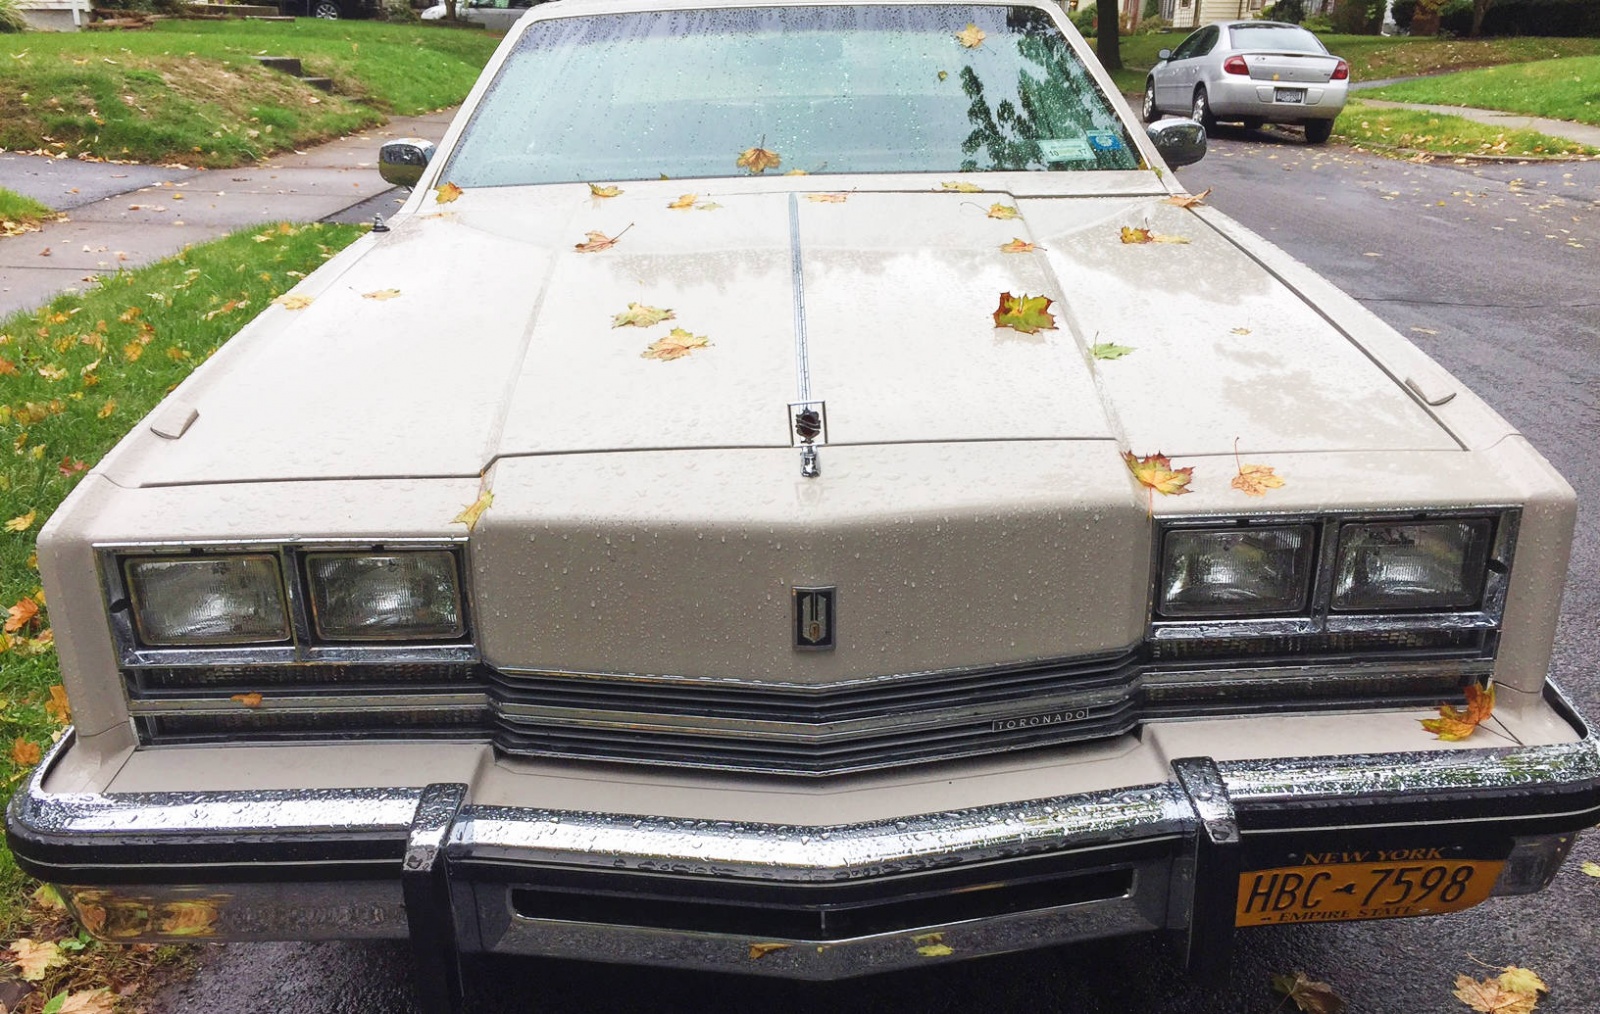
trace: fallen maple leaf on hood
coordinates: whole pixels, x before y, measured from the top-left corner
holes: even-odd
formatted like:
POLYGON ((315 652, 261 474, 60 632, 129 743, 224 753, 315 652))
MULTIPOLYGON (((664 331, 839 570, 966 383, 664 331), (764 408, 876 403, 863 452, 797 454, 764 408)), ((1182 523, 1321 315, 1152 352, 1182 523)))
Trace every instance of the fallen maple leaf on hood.
POLYGON ((1177 236, 1156 234, 1149 228, 1141 228, 1123 226, 1121 230, 1121 242, 1125 244, 1187 244, 1191 241, 1186 238, 1177 236))
POLYGON ((610 248, 615 245, 626 232, 633 227, 631 223, 614 237, 608 237, 599 231, 587 231, 586 236, 586 242, 575 244, 575 251, 583 253, 599 252, 610 248))
POLYGON ((599 198, 612 198, 620 195, 624 192, 618 187, 613 185, 598 185, 594 183, 589 183, 588 186, 592 196, 599 198))
POLYGON ((450 523, 461 523, 465 524, 469 533, 473 531, 481 516, 493 503, 493 495, 491 491, 485 489, 476 501, 462 510, 450 523))
POLYGON ((1165 202, 1183 208, 1189 208, 1202 205, 1206 197, 1213 191, 1208 188, 1197 195, 1181 194, 1168 197, 1165 202))
POLYGON ((682 328, 674 328, 669 335, 650 344, 641 356, 645 358, 666 361, 674 360, 688 355, 696 349, 707 347, 710 344, 706 336, 693 334, 682 328))
POLYGON ((437 187, 435 191, 437 204, 445 204, 454 202, 461 197, 464 191, 460 186, 450 182, 446 182, 437 187))
POLYGON ((630 302, 626 311, 613 315, 612 329, 625 326, 648 327, 675 318, 675 313, 671 308, 666 309, 630 302))
POLYGON ((1053 301, 1045 296, 1014 295, 1004 291, 999 298, 999 305, 992 315, 995 327, 1007 327, 1023 333, 1031 334, 1039 331, 1056 329, 1055 317, 1048 311, 1053 301))
POLYGON ((1168 495, 1181 495, 1191 492, 1187 487, 1192 478, 1193 467, 1173 469, 1169 458, 1160 452, 1142 457, 1136 457, 1131 451, 1123 452, 1123 458, 1128 468, 1138 482, 1153 491, 1168 495))
POLYGON ((1495 688, 1492 680, 1484 688, 1473 684, 1465 690, 1467 709, 1463 712, 1448 704, 1440 705, 1440 718, 1418 720, 1425 729, 1436 734, 1437 738, 1444 741, 1460 741, 1470 736, 1480 723, 1491 716, 1495 703, 1495 688))

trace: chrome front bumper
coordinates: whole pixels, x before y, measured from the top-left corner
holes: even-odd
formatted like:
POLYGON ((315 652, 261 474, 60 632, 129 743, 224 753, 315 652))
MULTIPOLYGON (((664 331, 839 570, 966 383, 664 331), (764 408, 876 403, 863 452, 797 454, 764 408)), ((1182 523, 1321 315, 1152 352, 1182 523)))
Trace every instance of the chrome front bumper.
POLYGON ((1204 758, 1177 760, 1170 780, 1113 792, 1033 800, 870 823, 804 827, 473 805, 463 784, 353 790, 117 794, 49 793, 42 785, 72 740, 66 736, 12 801, 6 822, 11 848, 26 872, 59 885, 80 919, 96 934, 119 940, 411 938, 434 948, 605 960, 825 979, 1151 930, 1175 930, 1194 969, 1226 961, 1241 870, 1281 866, 1283 856, 1335 836, 1382 835, 1389 842, 1465 842, 1509 859, 1496 893, 1537 891, 1553 876, 1575 831, 1600 820, 1600 749, 1587 733, 1579 742, 1548 746, 1220 763, 1204 758))

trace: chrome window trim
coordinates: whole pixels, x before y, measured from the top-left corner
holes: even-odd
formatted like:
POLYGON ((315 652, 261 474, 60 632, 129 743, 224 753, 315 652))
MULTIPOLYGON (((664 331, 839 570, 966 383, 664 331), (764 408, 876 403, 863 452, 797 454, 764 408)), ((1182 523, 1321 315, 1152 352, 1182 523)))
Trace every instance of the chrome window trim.
POLYGON ((318 663, 475 663, 481 660, 474 636, 472 596, 468 582, 467 537, 432 537, 134 541, 93 543, 92 548, 98 566, 103 606, 121 668, 171 666, 318 663), (121 561, 130 556, 188 556, 198 554, 272 554, 278 562, 290 624, 290 642, 219 646, 152 647, 141 643, 134 625, 121 561), (302 556, 314 552, 356 552, 362 549, 373 551, 437 550, 451 552, 456 564, 464 633, 459 639, 411 644, 328 643, 318 640, 311 622, 302 556))
POLYGON ((1467 507, 1380 510, 1332 509, 1313 511, 1255 512, 1233 515, 1210 514, 1164 515, 1156 519, 1152 542, 1147 599, 1147 636, 1150 641, 1177 641, 1235 637, 1419 630, 1495 630, 1500 628, 1522 511, 1518 505, 1499 504, 1467 507), (1426 522, 1454 519, 1488 519, 1494 524, 1479 607, 1452 611, 1357 613, 1332 611, 1331 600, 1340 526, 1347 523, 1426 522), (1307 607, 1299 614, 1257 618, 1243 617, 1169 618, 1157 614, 1166 534, 1171 530, 1283 526, 1292 524, 1311 524, 1317 541, 1307 607))

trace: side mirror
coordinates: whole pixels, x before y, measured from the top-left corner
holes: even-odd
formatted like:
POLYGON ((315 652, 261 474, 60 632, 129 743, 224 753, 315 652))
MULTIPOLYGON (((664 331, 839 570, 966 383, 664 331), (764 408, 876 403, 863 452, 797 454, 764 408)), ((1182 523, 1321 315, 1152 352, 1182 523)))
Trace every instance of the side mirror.
POLYGON ((1159 61, 1166 61, 1170 59, 1172 54, 1172 51, 1168 49, 1161 49, 1157 55, 1159 61))
POLYGON ((403 138, 383 143, 379 155, 379 173, 385 181, 395 185, 411 188, 415 186, 435 152, 436 146, 430 141, 420 138, 403 138))
POLYGON ((1197 162, 1206 154, 1207 142, 1204 126, 1191 119, 1173 118, 1161 120, 1147 126, 1147 133, 1165 162, 1174 169, 1197 162))

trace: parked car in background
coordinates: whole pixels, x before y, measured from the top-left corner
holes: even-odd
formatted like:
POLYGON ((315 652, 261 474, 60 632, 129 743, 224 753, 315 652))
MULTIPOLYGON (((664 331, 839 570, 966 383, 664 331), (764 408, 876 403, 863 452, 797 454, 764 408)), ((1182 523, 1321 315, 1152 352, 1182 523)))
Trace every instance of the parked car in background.
MULTIPOLYGON (((526 10, 543 0, 457 0, 456 9, 458 18, 469 23, 481 24, 490 31, 499 32, 508 31, 526 10)), ((447 15, 447 6, 441 2, 425 9, 421 13, 422 20, 443 20, 447 15)))
POLYGON ((1546 675, 1577 504, 1574 492, 1513 427, 1362 305, 1183 189, 1173 170, 1204 154, 1204 130, 1183 118, 1142 126, 1055 1, 798 3, 775 0, 564 0, 529 11, 513 26, 440 144, 397 138, 379 152, 386 180, 415 188, 403 207, 249 322, 85 476, 37 539, 73 726, 13 797, 6 828, 20 868, 53 884, 89 932, 123 941, 409 938, 429 1009, 449 1010, 457 949, 831 980, 1128 933, 1167 931, 1196 973, 1226 967, 1236 927, 1436 915, 1545 887, 1600 808, 1600 749, 1546 675))
POLYGON ((279 10, 283 15, 299 17, 311 17, 329 20, 367 18, 375 16, 381 6, 378 0, 279 0, 279 10))
POLYGON ((1186 114, 1210 130, 1217 121, 1238 122, 1252 129, 1269 122, 1304 126, 1307 141, 1317 145, 1328 141, 1335 119, 1345 105, 1349 75, 1349 63, 1329 53, 1315 34, 1295 24, 1249 20, 1213 23, 1199 28, 1171 51, 1163 50, 1146 83, 1142 109, 1145 122, 1153 122, 1166 113, 1186 114))

